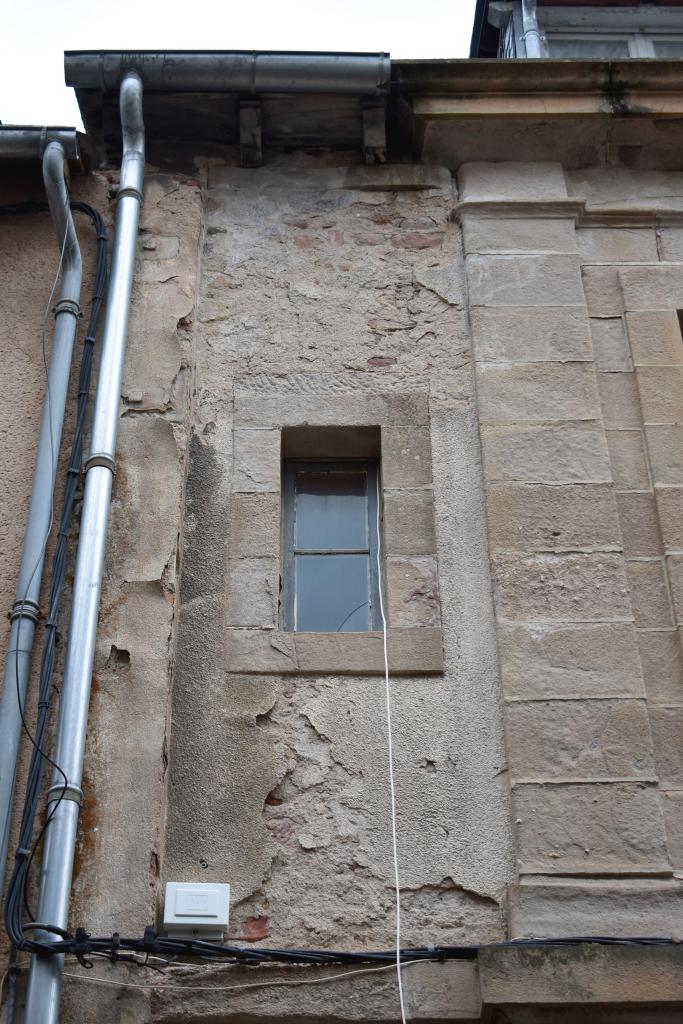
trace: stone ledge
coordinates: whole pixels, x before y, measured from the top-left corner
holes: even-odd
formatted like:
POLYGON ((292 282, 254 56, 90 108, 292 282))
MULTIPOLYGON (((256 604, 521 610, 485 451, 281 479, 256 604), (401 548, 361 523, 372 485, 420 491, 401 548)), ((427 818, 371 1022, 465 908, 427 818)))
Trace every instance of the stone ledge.
MULTIPOLYGON (((479 975, 484 1005, 535 1004, 587 1004, 680 1003, 683 999, 683 947, 608 947, 585 944, 570 947, 502 949, 484 950, 479 953, 479 975)), ((584 1019, 580 1012, 576 1019, 584 1019)))
MULTIPOLYGON (((570 877, 558 878, 539 875, 524 879, 510 890, 510 931, 513 936, 577 936, 591 934, 622 936, 680 936, 683 932, 683 881, 671 878, 647 878, 575 879, 570 877)), ((683 975, 680 970, 683 946, 676 949, 680 986, 676 998, 683 998, 683 975)), ((623 979, 614 995, 602 994, 604 999, 625 998, 617 993, 629 989, 623 979)), ((638 990, 644 1002, 648 997, 641 981, 638 990)), ((641 956, 647 951, 639 950, 641 956)))
POLYGON ((371 167, 359 165, 337 168, 317 168, 309 166, 287 167, 267 167, 255 169, 248 169, 229 167, 211 167, 209 174, 209 188, 226 187, 232 190, 240 189, 261 191, 265 189, 310 190, 318 191, 335 190, 370 191, 418 191, 433 190, 450 192, 452 188, 452 178, 450 170, 445 166, 417 164, 387 164, 381 166, 371 167))
MULTIPOLYGON (((359 968, 359 977, 349 977, 346 967, 285 967, 273 965, 261 968, 209 967, 202 973, 196 993, 190 987, 198 978, 196 970, 178 971, 173 975, 184 988, 175 994, 170 985, 156 991, 153 996, 151 1020, 156 1024, 175 1024, 178 1020, 211 1021, 294 1021, 311 1024, 363 1021, 400 1022, 395 972, 390 969, 369 973, 359 968), (326 983, 322 997, 320 985, 310 984, 336 974, 342 975, 338 981, 326 983), (225 987, 245 983, 254 986, 242 991, 224 992, 225 987), (324 998, 324 1015, 321 1017, 321 998, 324 998), (263 981, 264 987, 258 988, 258 981, 263 981)), ((410 1020, 427 1021, 480 1020, 481 1000, 476 961, 452 961, 445 963, 427 963, 407 965, 402 970, 407 1015, 410 1020)))
MULTIPOLYGON (((228 651, 227 671, 248 674, 278 674, 380 675, 384 673, 383 642, 382 632, 342 633, 299 633, 265 629, 229 629, 227 633, 228 651)), ((442 631, 439 627, 390 628, 388 632, 389 669, 392 675, 440 674, 444 671, 442 631)))

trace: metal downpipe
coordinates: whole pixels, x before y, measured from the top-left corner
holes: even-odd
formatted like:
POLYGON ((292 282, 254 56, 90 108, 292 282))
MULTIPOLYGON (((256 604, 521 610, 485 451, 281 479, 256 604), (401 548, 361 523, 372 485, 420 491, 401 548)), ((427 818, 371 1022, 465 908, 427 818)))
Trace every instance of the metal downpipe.
MULTIPOLYGON (((123 153, 106 316, 103 331, 102 350, 94 413, 90 453, 87 461, 83 508, 72 598, 72 613, 61 696, 54 759, 69 780, 66 792, 61 774, 54 772, 47 802, 53 815, 46 833, 42 864, 38 920, 66 929, 67 925, 79 809, 88 709, 112 486, 121 389, 144 172, 144 134, 141 79, 135 72, 125 75, 120 88, 120 107, 123 141, 123 153)), ((28 985, 25 1024, 57 1024, 64 957, 48 955, 33 958, 28 985)))
POLYGON ((525 42, 527 58, 541 58, 545 56, 544 49, 543 40, 538 21, 537 0, 522 0, 522 9, 523 37, 525 42))
POLYGON ((39 612, 39 602, 46 542, 51 523, 54 489, 77 323, 80 313, 79 305, 82 273, 82 261, 70 208, 65 175, 65 152, 61 142, 53 141, 48 144, 43 157, 43 178, 58 243, 62 266, 61 289, 55 308, 55 323, 50 364, 19 575, 11 616, 11 633, 4 671, 2 695, 0 699, 0 824, 2 831, 0 842, 0 879, 4 879, 8 847, 17 758, 22 728, 21 708, 25 707, 35 630, 39 612))

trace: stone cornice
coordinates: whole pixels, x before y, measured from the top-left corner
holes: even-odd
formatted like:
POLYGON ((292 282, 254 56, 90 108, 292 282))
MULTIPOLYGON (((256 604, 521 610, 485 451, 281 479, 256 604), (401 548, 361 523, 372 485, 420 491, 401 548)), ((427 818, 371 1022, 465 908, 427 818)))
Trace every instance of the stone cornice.
POLYGON ((680 61, 647 60, 591 61, 575 60, 470 60, 446 61, 399 61, 392 64, 392 89, 410 99, 416 118, 508 117, 672 117, 683 116, 683 68, 680 61))

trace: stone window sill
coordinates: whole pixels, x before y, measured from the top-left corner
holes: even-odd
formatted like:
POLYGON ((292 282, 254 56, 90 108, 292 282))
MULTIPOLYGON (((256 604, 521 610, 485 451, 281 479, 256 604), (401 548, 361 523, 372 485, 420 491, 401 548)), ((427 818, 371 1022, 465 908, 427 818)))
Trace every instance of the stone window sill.
MULTIPOLYGON (((270 674, 384 675, 383 637, 381 632, 344 633, 298 633, 269 629, 230 629, 228 633, 229 671, 257 675, 270 674)), ((442 630, 436 627, 403 628, 390 626, 388 633, 389 672, 393 675, 439 674, 443 672, 442 630)))

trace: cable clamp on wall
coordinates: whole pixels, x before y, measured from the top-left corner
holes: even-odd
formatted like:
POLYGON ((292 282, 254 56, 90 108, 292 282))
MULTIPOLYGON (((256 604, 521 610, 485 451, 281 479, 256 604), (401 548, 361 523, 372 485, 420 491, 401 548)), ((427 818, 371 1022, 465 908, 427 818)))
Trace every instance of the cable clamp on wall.
POLYGON ((119 189, 116 196, 116 202, 125 197, 136 198, 142 207, 143 201, 143 196, 141 191, 131 186, 126 186, 119 189))
POLYGON ((40 617, 40 608, 38 604, 30 599, 23 599, 15 602, 8 616, 10 622, 14 622, 17 619, 26 619, 32 621, 37 624, 40 617))
POLYGON ((70 313, 78 318, 82 317, 81 307, 77 301, 69 298, 61 298, 55 305, 52 310, 55 317, 64 312, 70 313))
POLYGON ((74 784, 68 784, 58 783, 50 787, 47 794, 47 803, 58 801, 70 800, 81 806, 83 795, 81 788, 74 784))
POLYGON ((116 469, 116 465, 113 457, 106 453, 94 453, 89 456, 84 465, 84 474, 87 474, 88 471, 96 466, 102 466, 109 469, 114 476, 116 469))

